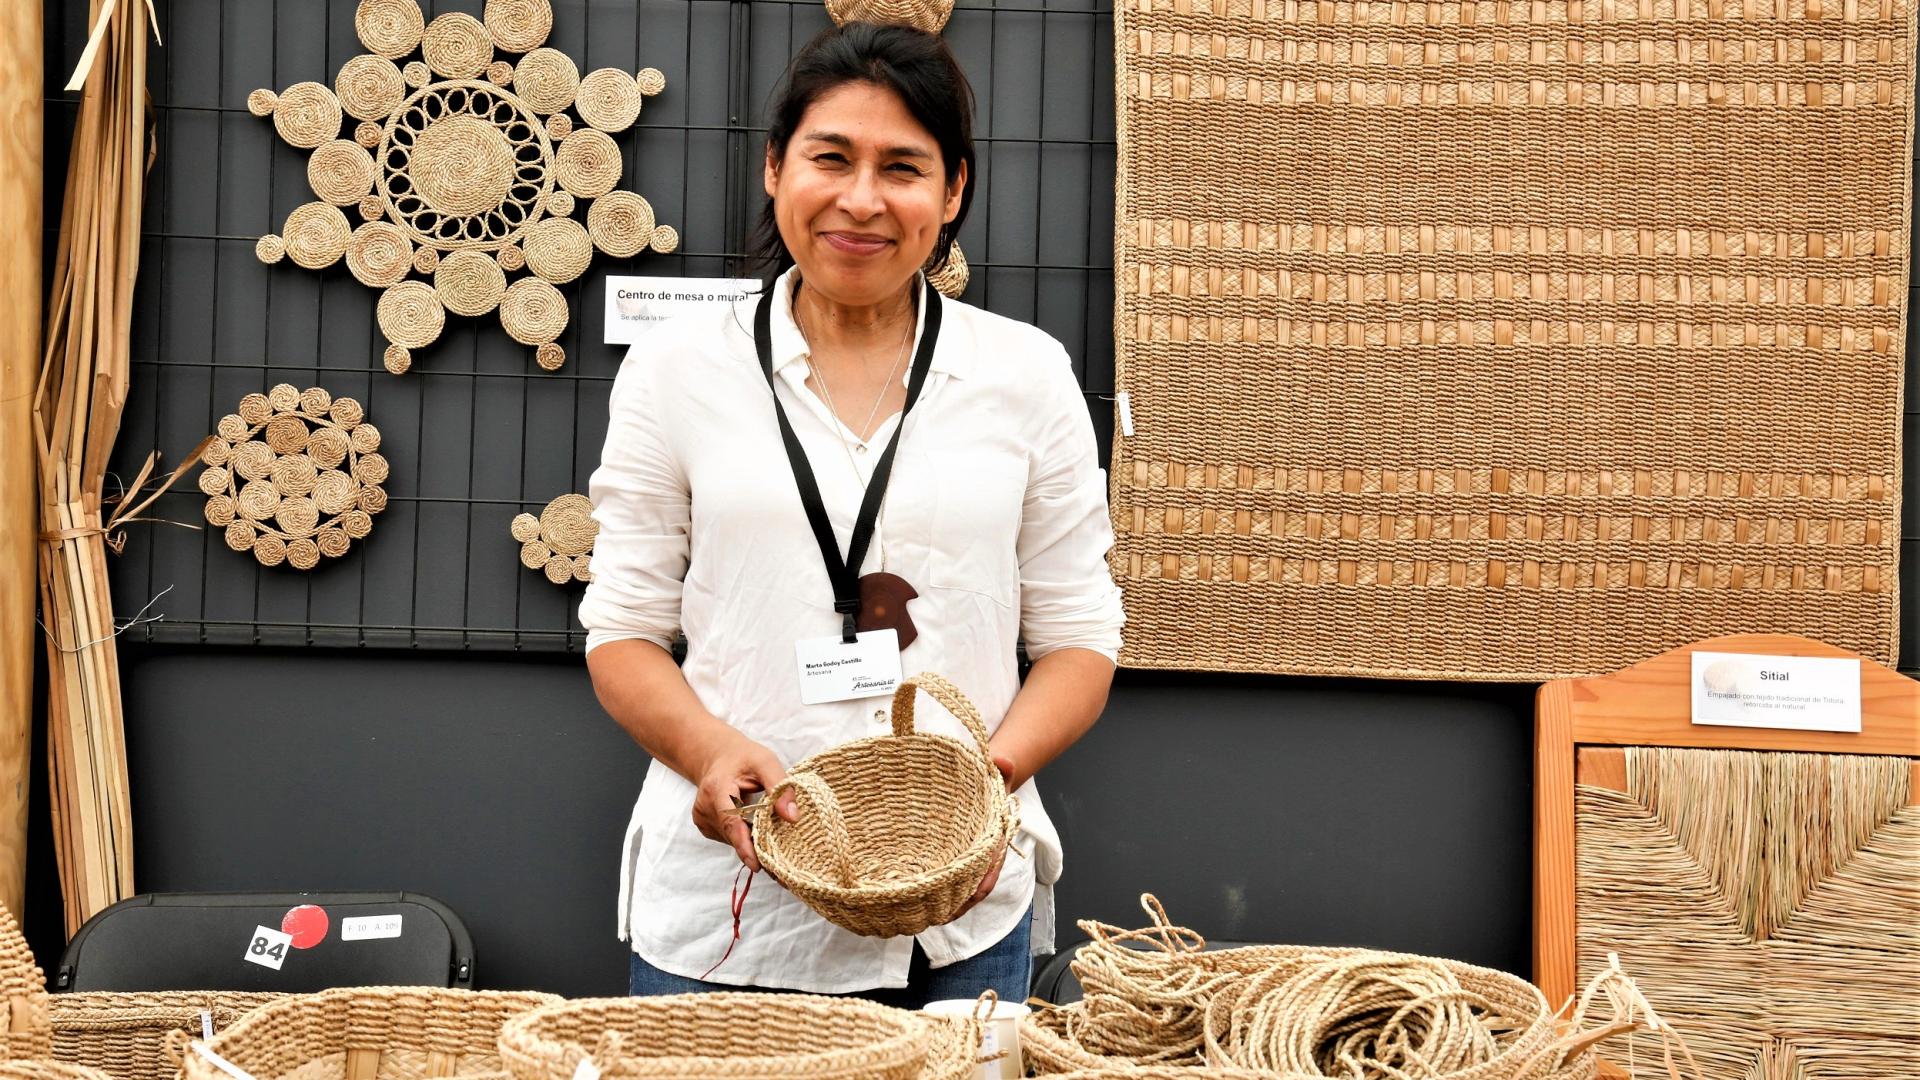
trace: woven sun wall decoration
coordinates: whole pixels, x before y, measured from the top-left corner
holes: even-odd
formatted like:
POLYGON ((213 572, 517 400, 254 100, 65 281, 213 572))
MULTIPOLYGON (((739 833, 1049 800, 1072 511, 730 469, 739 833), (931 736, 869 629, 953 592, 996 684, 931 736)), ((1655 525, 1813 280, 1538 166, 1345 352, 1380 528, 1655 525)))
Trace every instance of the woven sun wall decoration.
POLYGON ((600 526, 592 517, 593 505, 588 497, 575 493, 560 495, 548 503, 539 516, 523 513, 512 519, 510 530, 514 539, 521 542, 520 560, 527 568, 542 571, 553 584, 591 581, 591 551, 600 526))
POLYGON ((624 163, 612 136, 634 125, 645 97, 661 93, 666 81, 658 70, 599 69, 582 76, 568 55, 544 46, 553 18, 549 0, 487 0, 481 21, 462 13, 445 13, 427 24, 416 0, 362 0, 356 11, 355 28, 368 53, 346 61, 333 88, 305 81, 278 92, 257 89, 248 98, 249 111, 272 120, 283 141, 311 152, 307 178, 318 199, 292 211, 281 232, 261 237, 255 251, 263 261, 320 270, 344 258, 355 279, 382 291, 376 317, 388 342, 383 363, 395 375, 409 370, 412 352, 437 340, 448 312, 471 317, 495 312, 510 337, 535 348, 538 365, 552 371, 565 361, 558 339, 569 319, 568 303, 556 288, 584 273, 596 249, 618 258, 676 249, 679 237, 673 227, 657 223, 650 203, 634 192, 617 189, 624 163), (342 207, 354 208, 363 223, 352 228, 342 207), (341 137, 344 123, 353 123, 352 138, 341 137))
MULTIPOLYGON (((1912 786, 1914 758, 1635 747, 1626 749, 1626 791, 1586 785, 1576 788, 1577 975, 1582 982, 1607 965, 1609 952, 1617 952, 1666 1019, 1683 1035, 1708 1080, 1910 1080, 1920 1062, 1920 813, 1912 786)), ((1638 1078, 1667 1077, 1656 1053, 1635 1061, 1638 1078)))
POLYGON ((378 452, 382 438, 357 401, 316 387, 302 391, 290 384, 279 384, 266 394, 249 394, 217 426, 217 435, 200 455, 206 466, 197 479, 207 499, 203 514, 210 525, 224 529, 226 544, 235 551, 250 551, 261 565, 311 570, 325 557, 338 558, 371 533, 373 518, 386 507, 387 460, 378 452))
POLYGON ((1533 681, 1609 670, 1719 632, 1805 634, 1889 663, 1895 658, 1900 419, 1913 85, 1914 0, 1121 0, 1116 5, 1118 123, 1116 373, 1135 430, 1113 444, 1114 570, 1129 606, 1125 664, 1142 667, 1533 681))

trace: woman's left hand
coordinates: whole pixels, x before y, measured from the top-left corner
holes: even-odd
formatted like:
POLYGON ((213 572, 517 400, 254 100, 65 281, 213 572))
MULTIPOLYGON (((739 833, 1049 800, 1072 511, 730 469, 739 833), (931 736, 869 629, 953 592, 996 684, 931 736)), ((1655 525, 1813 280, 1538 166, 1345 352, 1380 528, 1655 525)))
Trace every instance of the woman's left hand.
MULTIPOLYGON (((1006 849, 1002 848, 982 879, 974 894, 955 916, 956 920, 988 896, 996 886, 1006 857, 1006 849)), ((1011 791, 1011 783, 1014 770, 1014 762, 1009 758, 997 755, 991 759, 1011 791)))

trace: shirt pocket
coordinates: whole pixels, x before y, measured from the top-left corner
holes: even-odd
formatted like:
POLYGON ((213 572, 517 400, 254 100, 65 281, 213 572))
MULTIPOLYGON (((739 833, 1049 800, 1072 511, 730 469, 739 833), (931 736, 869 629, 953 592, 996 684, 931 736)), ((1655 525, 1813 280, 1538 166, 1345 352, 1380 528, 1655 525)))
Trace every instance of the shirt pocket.
POLYGON ((1026 462, 1009 454, 966 456, 964 462, 940 471, 933 486, 936 495, 928 579, 932 587, 958 590, 983 596, 1002 606, 1011 606, 1017 600, 1019 580, 1017 545, 1027 480, 1026 462))

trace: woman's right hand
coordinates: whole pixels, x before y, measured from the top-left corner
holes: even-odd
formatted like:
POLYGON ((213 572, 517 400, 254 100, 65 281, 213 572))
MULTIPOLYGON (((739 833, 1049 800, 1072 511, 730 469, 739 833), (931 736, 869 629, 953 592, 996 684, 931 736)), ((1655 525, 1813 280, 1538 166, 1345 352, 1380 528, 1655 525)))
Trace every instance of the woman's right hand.
MULTIPOLYGON (((785 768, 768 748, 731 728, 724 728, 695 780, 696 794, 692 809, 692 818, 703 837, 731 845, 744 865, 754 872, 760 869, 746 817, 736 810, 752 792, 770 791, 786 778, 785 768)), ((776 801, 774 812, 789 822, 797 819, 793 792, 787 791, 776 801)))

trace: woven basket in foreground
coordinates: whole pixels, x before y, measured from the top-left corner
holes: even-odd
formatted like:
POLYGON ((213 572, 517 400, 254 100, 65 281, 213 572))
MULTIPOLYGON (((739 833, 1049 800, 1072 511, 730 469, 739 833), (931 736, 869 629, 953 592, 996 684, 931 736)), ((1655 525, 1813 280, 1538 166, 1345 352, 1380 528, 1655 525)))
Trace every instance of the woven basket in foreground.
MULTIPOLYGON (((561 1000, 553 995, 527 992, 482 992, 437 988, 396 987, 339 989, 289 997, 256 1010, 213 1039, 207 1048, 259 1080, 417 1080, 422 1077, 504 1077, 498 1045, 501 1027, 512 1017, 561 1000)), ((191 1048, 184 1053, 182 1080, 230 1080, 227 1074, 191 1048)))
POLYGON ((1018 826, 1017 805, 991 760, 986 729, 977 710, 956 687, 938 675, 923 673, 902 681, 893 698, 891 735, 853 741, 803 759, 759 807, 770 807, 787 786, 796 791, 799 820, 790 823, 771 813, 761 813, 752 835, 762 865, 797 897, 834 924, 867 936, 911 935, 951 921, 971 897, 993 863, 1006 849, 1018 826), (971 747, 951 737, 914 731, 915 691, 924 691, 963 723, 977 744, 971 747))
MULTIPOLYGON (((526 1014, 506 1025, 499 1038, 500 1056, 516 1080, 571 1080, 585 1058, 604 1075, 629 1080, 693 1077, 712 1078, 787 1077, 809 1080, 920 1080, 936 1041, 936 1029, 922 1016, 861 1000, 808 995, 722 992, 652 997, 585 999, 557 1004, 526 1014)), ((939 1042, 950 1053, 950 1037, 939 1042)))
POLYGON ((0 1060, 47 1059, 51 1053, 51 1032, 45 976, 35 961, 30 948, 10 912, 0 905, 0 1003, 6 1010, 0 1017, 0 1060))
POLYGON ((112 1075, 95 1068, 58 1061, 42 1059, 9 1061, 0 1064, 0 1080, 119 1080, 112 1075))
POLYGON ((275 993, 217 991, 170 991, 166 992, 80 992, 53 996, 50 1004, 53 1029, 53 1056, 56 1061, 96 1069, 118 1080, 172 1080, 179 1068, 166 1049, 170 1034, 177 1031, 199 1038, 207 1024, 218 1034, 255 1009, 283 998, 275 993))

